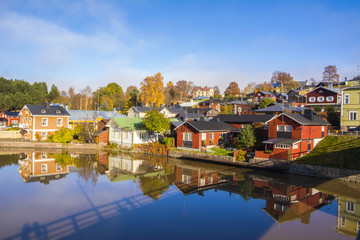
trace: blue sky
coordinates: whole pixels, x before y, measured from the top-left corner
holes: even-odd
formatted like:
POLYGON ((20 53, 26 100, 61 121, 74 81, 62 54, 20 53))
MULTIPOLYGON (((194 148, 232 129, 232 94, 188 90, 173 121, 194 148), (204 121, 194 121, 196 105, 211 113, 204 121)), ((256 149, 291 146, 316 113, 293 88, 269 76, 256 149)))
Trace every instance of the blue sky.
POLYGON ((111 82, 116 82, 125 89, 131 85, 138 85, 146 76, 161 72, 165 78, 165 84, 169 81, 187 80, 192 81, 197 85, 218 86, 223 92, 231 81, 236 81, 242 89, 247 83, 269 81, 274 71, 288 72, 298 81, 313 78, 320 81, 324 67, 331 64, 337 66, 341 79, 345 77, 351 78, 357 75, 360 62, 360 1, 212 1, 189 1, 183 0, 153 1, 141 0, 117 1, 23 0, 0 0, 0 76, 29 81, 46 81, 49 87, 53 84, 66 91, 72 85, 78 90, 88 85, 94 90, 111 82))

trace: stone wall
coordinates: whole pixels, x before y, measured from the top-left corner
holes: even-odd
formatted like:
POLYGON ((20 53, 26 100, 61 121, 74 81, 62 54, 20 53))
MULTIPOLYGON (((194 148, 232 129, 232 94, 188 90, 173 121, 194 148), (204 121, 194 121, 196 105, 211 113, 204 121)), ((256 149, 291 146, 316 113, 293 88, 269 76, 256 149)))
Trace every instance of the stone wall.
POLYGON ((323 166, 315 166, 311 165, 297 164, 294 163, 289 166, 288 173, 291 174, 303 175, 316 177, 329 178, 334 179, 334 178, 350 182, 355 182, 360 183, 360 171, 358 170, 353 170, 334 168, 323 166))
POLYGON ((6 141, 2 140, 1 142, 0 140, 0 148, 31 148, 58 149, 79 149, 90 150, 94 149, 98 150, 102 149, 107 145, 99 144, 95 144, 75 143, 69 143, 64 145, 60 143, 45 142, 27 141, 12 141, 10 140, 6 141))
POLYGON ((235 162, 235 158, 231 156, 214 155, 210 155, 205 153, 197 152, 178 151, 171 150, 170 152, 169 150, 169 156, 171 157, 178 158, 182 157, 187 158, 185 157, 193 158, 197 158, 207 160, 212 160, 218 162, 235 162))

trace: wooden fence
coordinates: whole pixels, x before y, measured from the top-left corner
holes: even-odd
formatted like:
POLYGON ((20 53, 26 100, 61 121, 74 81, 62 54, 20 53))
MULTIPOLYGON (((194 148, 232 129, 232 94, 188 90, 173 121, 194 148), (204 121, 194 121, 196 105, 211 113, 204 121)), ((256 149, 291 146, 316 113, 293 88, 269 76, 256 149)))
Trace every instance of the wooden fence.
POLYGON ((21 138, 21 136, 20 131, 0 131, 0 139, 17 139, 21 138))

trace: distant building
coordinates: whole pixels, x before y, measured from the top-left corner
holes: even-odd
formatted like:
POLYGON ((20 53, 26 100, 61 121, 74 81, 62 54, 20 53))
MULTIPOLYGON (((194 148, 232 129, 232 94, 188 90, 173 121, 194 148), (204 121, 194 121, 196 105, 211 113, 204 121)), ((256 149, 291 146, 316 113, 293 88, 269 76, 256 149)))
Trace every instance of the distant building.
POLYGON ((5 127, 13 125, 18 125, 20 120, 19 112, 2 111, 4 112, 0 113, 0 127, 5 127))
POLYGON ((341 105, 341 109, 340 124, 341 130, 346 131, 350 129, 355 127, 360 126, 360 120, 359 116, 360 112, 360 86, 356 86, 358 87, 348 87, 341 89, 341 94, 342 98, 341 105))
POLYGON ((212 87, 208 87, 207 86, 203 87, 195 87, 193 91, 193 98, 202 97, 209 98, 214 96, 214 89, 212 87))
POLYGON ((319 106, 324 107, 325 105, 338 106, 340 105, 341 101, 341 95, 337 89, 328 88, 323 86, 320 86, 310 91, 306 94, 306 106, 308 107, 315 106, 319 106))

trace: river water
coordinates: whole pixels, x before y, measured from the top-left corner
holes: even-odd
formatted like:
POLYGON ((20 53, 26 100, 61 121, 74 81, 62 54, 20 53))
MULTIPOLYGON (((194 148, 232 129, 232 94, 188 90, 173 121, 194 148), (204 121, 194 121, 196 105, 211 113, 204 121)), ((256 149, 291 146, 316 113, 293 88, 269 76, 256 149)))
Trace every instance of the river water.
POLYGON ((355 239, 360 227, 360 185, 331 180, 264 172, 185 160, 110 154, 104 153, 77 153, 29 151, 13 153, 7 151, 0 154, 0 239, 183 239, 340 239, 355 239))

